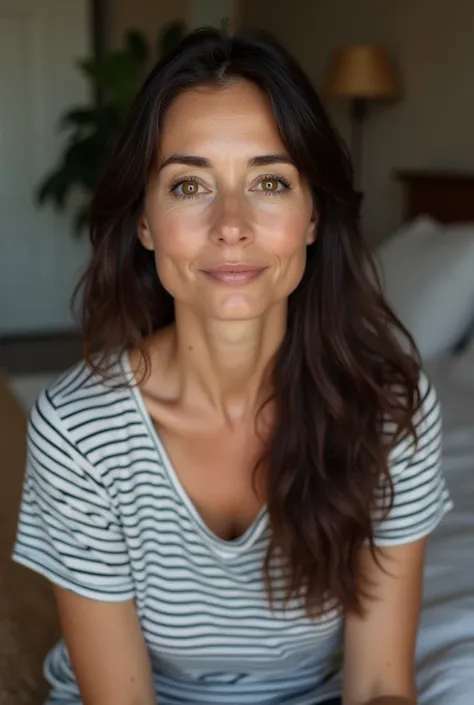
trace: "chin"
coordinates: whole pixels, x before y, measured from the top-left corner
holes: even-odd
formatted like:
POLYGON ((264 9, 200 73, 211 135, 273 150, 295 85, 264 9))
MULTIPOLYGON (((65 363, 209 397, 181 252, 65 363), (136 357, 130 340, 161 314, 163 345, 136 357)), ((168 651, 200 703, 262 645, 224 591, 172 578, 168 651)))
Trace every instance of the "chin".
POLYGON ((221 321, 241 321, 252 320, 264 316, 267 312, 269 307, 255 304, 256 305, 238 306, 219 306, 213 307, 213 310, 208 312, 211 317, 221 321))
POLYGON ((248 295, 248 292, 240 291, 228 292, 224 295, 207 297, 201 300, 204 315, 211 317, 217 320, 228 321, 236 321, 251 320, 259 317, 265 314, 269 306, 268 296, 248 295))
POLYGON ((249 320, 254 320, 260 317, 265 314, 265 311, 239 311, 235 310, 231 311, 224 311, 216 311, 211 317, 217 320, 224 322, 233 322, 231 321, 240 322, 249 320))

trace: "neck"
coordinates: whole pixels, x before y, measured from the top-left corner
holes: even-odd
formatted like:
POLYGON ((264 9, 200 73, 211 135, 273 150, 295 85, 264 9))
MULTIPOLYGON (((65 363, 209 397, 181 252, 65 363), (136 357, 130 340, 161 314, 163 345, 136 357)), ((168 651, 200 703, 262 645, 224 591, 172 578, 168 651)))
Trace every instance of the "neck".
POLYGON ((231 422, 237 422, 248 413, 254 413, 268 390, 264 380, 269 364, 282 341, 286 329, 287 308, 286 302, 272 308, 262 317, 248 321, 231 322, 201 319, 190 309, 176 304, 175 349, 175 357, 184 396, 203 403, 221 413, 231 422))

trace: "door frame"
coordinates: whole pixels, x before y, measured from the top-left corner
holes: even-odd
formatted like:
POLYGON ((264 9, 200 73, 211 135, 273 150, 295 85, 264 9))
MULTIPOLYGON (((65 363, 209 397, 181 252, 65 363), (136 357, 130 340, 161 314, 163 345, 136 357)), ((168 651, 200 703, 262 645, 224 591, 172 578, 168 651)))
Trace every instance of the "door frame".
POLYGON ((91 24, 91 34, 92 38, 93 52, 96 58, 101 58, 105 52, 106 40, 106 0, 90 0, 91 24))
MULTIPOLYGON (((106 34, 106 18, 107 0, 90 0, 91 33, 92 45, 92 51, 95 58, 100 59, 104 56, 107 41, 106 34)), ((96 86, 94 93, 94 98, 97 105, 100 105, 102 99, 101 90, 96 86)))

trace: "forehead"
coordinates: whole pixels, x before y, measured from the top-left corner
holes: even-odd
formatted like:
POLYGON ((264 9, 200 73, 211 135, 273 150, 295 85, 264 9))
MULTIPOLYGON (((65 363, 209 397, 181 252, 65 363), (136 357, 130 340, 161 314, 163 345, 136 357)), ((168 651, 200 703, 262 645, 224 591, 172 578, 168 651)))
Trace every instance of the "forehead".
POLYGON ((202 155, 201 150, 226 149, 232 151, 232 148, 261 151, 285 151, 281 137, 278 131, 269 100, 265 93, 249 82, 235 81, 224 87, 202 86, 183 92, 173 101, 164 119, 160 136, 160 153, 164 157, 176 152, 202 155))

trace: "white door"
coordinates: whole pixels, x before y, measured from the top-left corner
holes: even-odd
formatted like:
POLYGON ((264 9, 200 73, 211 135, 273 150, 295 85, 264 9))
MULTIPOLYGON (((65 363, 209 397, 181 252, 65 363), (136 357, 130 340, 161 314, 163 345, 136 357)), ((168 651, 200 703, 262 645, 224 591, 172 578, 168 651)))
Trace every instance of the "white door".
POLYGON ((40 210, 34 204, 34 189, 45 173, 54 166, 64 138, 58 132, 58 117, 66 109, 87 100, 88 88, 74 62, 90 54, 89 0, 0 0, 0 336, 26 332, 55 331, 72 327, 73 321, 69 312, 69 301, 78 273, 83 266, 88 252, 87 236, 78 241, 73 235, 70 214, 55 214, 50 205, 40 210))

